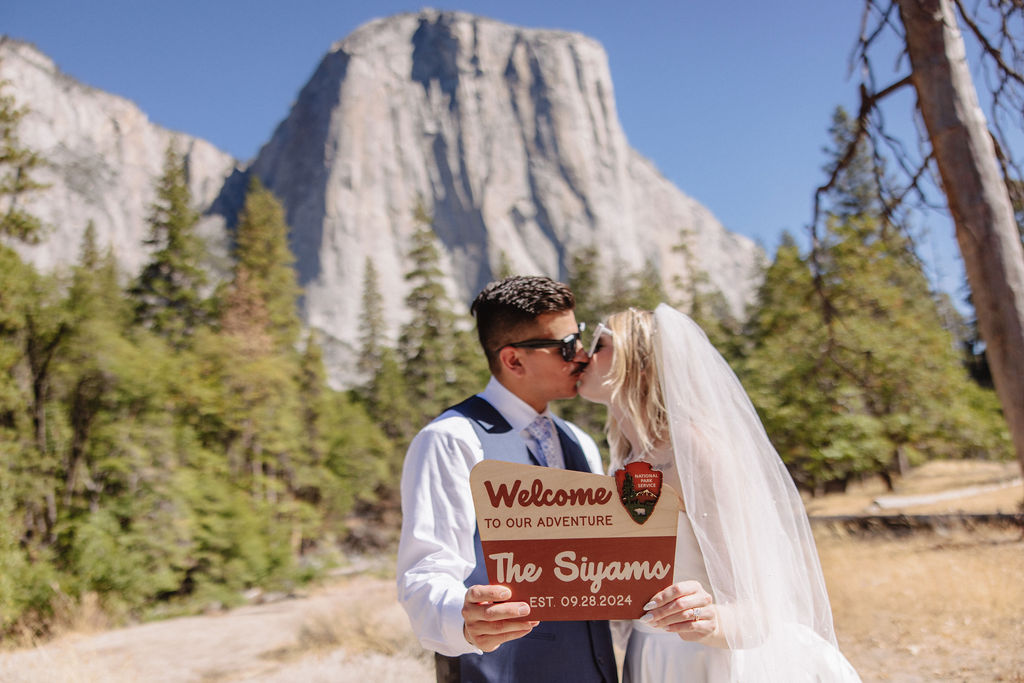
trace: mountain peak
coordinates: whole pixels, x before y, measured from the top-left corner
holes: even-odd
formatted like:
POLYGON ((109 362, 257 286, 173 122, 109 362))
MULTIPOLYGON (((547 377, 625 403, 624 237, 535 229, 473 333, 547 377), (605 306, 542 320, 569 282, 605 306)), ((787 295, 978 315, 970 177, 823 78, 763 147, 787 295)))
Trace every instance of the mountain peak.
POLYGON ((408 315, 404 306, 409 241, 416 227, 413 209, 422 204, 431 215, 440 242, 445 283, 453 299, 468 303, 504 263, 516 272, 567 279, 573 255, 592 246, 605 273, 655 269, 668 287, 690 265, 675 247, 685 238, 695 261, 738 312, 753 293, 760 250, 748 239, 727 232, 708 210, 676 188, 629 145, 618 119, 607 56, 598 42, 575 32, 517 27, 467 13, 428 9, 371 21, 333 45, 301 91, 289 113, 246 170, 207 142, 153 125, 136 106, 120 98, 81 86, 56 71, 38 68, 46 56, 34 55, 19 41, 0 42, 0 76, 11 82, 15 99, 32 111, 23 121, 22 140, 50 162, 43 181, 52 185, 31 207, 56 230, 39 246, 22 252, 45 270, 74 262, 85 225, 92 219, 102 243, 112 243, 124 269, 133 277, 144 260, 145 219, 168 142, 188 153, 193 194, 205 216, 202 230, 223 263, 244 174, 255 173, 284 204, 303 290, 304 322, 322 332, 329 372, 335 385, 349 385, 359 378, 353 375, 364 265, 371 258, 377 270, 389 336, 394 338, 408 315))

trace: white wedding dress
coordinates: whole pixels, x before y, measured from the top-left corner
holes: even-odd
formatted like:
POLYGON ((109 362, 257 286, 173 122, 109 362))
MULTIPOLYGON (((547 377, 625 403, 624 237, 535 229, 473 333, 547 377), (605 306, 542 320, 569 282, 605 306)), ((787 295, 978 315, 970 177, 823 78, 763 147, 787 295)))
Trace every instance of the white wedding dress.
MULTIPOLYGON (((727 680, 728 657, 725 651, 697 643, 684 641, 676 634, 652 627, 641 621, 635 620, 628 623, 630 627, 623 671, 622 683, 646 683, 680 681, 690 682, 721 681, 727 680)), ((703 559, 691 525, 685 513, 681 513, 677 533, 674 581, 697 580, 707 589, 710 585, 703 559)))
MULTIPOLYGON (((639 620, 617 623, 614 627, 620 639, 628 635, 621 683, 723 683, 748 680, 744 673, 749 663, 757 662, 752 668, 772 670, 771 661, 777 657, 789 657, 795 645, 806 665, 799 680, 789 680, 793 674, 785 666, 775 669, 781 674, 784 670, 785 683, 859 683, 859 676, 841 653, 810 629, 798 624, 781 625, 769 640, 760 647, 734 651, 682 640, 678 635, 653 627, 639 620)), ((685 511, 679 514, 673 583, 695 579, 711 593, 713 589, 692 524, 685 511)), ((657 461, 646 458, 654 468, 663 472, 663 482, 678 492, 680 483, 674 460, 657 461)))

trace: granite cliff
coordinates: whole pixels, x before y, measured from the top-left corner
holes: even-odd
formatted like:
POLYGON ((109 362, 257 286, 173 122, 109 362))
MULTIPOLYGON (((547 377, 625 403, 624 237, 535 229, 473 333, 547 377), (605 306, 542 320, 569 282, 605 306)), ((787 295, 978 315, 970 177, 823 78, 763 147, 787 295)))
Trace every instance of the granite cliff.
MULTIPOLYGON (((208 142, 183 133, 172 132, 151 122, 137 106, 125 99, 87 86, 62 73, 51 59, 27 43, 0 36, 0 79, 7 82, 4 93, 13 97, 17 106, 28 109, 17 130, 22 145, 38 153, 46 161, 32 176, 49 187, 24 197, 25 208, 41 219, 48 228, 37 246, 13 244, 21 256, 46 272, 74 263, 79 257, 84 229, 91 220, 101 246, 112 245, 125 274, 136 275, 148 257, 143 241, 147 234, 146 220, 154 195, 154 184, 162 172, 167 147, 170 142, 186 156, 192 194, 199 206, 207 211, 221 193, 227 180, 240 172, 234 159, 208 142)), ((226 232, 223 218, 208 213, 200 227, 218 264, 226 254, 226 232)))
POLYGON ((414 209, 421 202, 431 214, 442 246, 446 283, 453 298, 467 303, 504 260, 516 271, 565 278, 573 252, 594 245, 605 269, 656 267, 666 283, 688 268, 684 257, 672 249, 686 230, 697 261, 737 310, 751 296, 760 249, 747 238, 727 232, 708 210, 667 181, 651 163, 631 148, 618 120, 607 58, 600 44, 580 34, 516 27, 468 14, 427 10, 372 21, 332 46, 282 122, 254 160, 244 167, 206 142, 153 125, 132 103, 74 82, 31 46, 8 39, 0 43, 0 77, 9 80, 11 93, 32 111, 23 123, 22 140, 42 154, 51 165, 39 179, 52 185, 31 207, 55 229, 41 245, 20 250, 39 267, 52 268, 74 261, 85 224, 92 219, 102 241, 112 243, 127 273, 134 273, 144 260, 145 217, 167 142, 172 139, 186 152, 194 196, 204 213, 203 229, 214 255, 222 259, 245 175, 254 172, 284 203, 304 295, 301 312, 307 324, 323 332, 330 374, 337 385, 351 384, 365 259, 374 260, 393 335, 404 319, 408 239, 415 228, 414 209))

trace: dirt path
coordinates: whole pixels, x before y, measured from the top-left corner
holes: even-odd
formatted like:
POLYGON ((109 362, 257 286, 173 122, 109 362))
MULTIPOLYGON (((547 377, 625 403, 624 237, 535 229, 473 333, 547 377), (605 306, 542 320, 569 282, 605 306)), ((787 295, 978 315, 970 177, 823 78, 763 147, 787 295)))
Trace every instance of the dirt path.
POLYGON ((374 683, 405 683, 429 679, 432 674, 426 659, 410 646, 402 653, 392 641, 412 643, 412 636, 404 615, 393 599, 393 581, 362 576, 326 587, 307 597, 284 600, 270 604, 243 607, 216 615, 176 618, 89 635, 70 636, 37 648, 0 654, 0 681, 7 683, 37 683, 57 681, 72 683, 99 683, 211 681, 319 681, 364 683, 372 671, 374 683), (361 642, 374 635, 366 626, 393 634, 376 642, 361 642), (366 618, 351 620, 353 609, 366 613, 366 618), (381 644, 385 652, 371 651, 381 644), (340 640, 351 639, 349 648, 340 640))

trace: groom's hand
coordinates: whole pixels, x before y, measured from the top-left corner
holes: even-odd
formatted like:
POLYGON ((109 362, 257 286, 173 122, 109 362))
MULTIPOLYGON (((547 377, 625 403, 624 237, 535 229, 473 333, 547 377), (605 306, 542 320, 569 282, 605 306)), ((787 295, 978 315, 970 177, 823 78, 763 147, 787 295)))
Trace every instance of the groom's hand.
POLYGON ((511 591, 506 587, 498 585, 474 585, 468 589, 462 610, 464 621, 464 634, 468 642, 484 652, 490 652, 498 648, 502 643, 523 637, 540 622, 527 620, 531 608, 524 602, 500 602, 511 598, 511 591))

